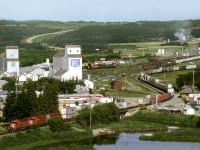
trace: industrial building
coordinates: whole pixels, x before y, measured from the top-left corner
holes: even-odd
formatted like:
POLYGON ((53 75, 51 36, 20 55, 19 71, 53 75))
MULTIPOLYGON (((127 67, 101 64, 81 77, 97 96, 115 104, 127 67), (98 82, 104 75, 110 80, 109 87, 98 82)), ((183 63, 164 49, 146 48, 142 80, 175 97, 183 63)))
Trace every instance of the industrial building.
POLYGON ((53 56, 53 63, 50 67, 50 76, 54 77, 54 78, 62 80, 66 80, 75 79, 82 80, 82 62, 81 47, 78 45, 66 45, 65 50, 57 53, 53 56))
POLYGON ((1 54, 0 59, 0 72, 2 78, 2 76, 6 76, 8 77, 13 76, 18 77, 20 73, 19 62, 19 50, 17 46, 6 46, 6 50, 5 52, 1 54))

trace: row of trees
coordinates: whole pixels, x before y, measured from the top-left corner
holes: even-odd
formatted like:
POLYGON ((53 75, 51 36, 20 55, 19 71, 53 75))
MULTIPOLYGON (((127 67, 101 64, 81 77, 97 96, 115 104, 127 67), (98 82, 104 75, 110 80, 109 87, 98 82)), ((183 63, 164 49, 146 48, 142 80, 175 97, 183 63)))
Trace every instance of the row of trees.
POLYGON ((21 91, 22 90, 26 90, 30 85, 35 89, 33 90, 42 92, 46 84, 52 84, 56 86, 58 90, 58 93, 61 93, 66 94, 66 93, 70 94, 74 93, 74 88, 75 90, 76 85, 84 85, 84 84, 83 80, 78 80, 74 79, 66 81, 61 81, 57 79, 53 78, 46 78, 48 77, 41 78, 37 81, 29 81, 23 84, 23 86, 17 85, 17 88, 16 85, 16 79, 11 77, 4 77, 1 79, 8 81, 8 83, 7 83, 3 86, 3 90, 9 91, 9 92, 17 90, 21 91))
POLYGON ((56 79, 50 78, 43 78, 37 81, 29 81, 22 86, 17 88, 19 92, 15 92, 15 85, 13 81, 13 78, 10 83, 5 84, 3 88, 7 87, 6 88, 9 92, 9 93, 6 99, 6 103, 4 108, 3 113, 4 116, 6 121, 10 121, 10 120, 23 118, 33 116, 33 115, 44 114, 54 112, 58 112, 58 93, 74 93, 75 86, 78 84, 83 84, 83 81, 73 80, 65 81, 61 81, 56 79), (38 98, 35 91, 37 91, 37 90, 42 92, 41 93, 38 98))
POLYGON ((104 24, 100 24, 100 23, 96 25, 87 26, 66 34, 63 34, 49 41, 48 42, 48 43, 53 44, 57 46, 63 47, 65 43, 80 44, 84 50, 89 50, 93 49, 93 50, 99 47, 101 49, 108 49, 108 43, 122 43, 141 42, 154 41, 165 40, 169 39, 172 40, 177 40, 177 39, 174 35, 174 33, 176 33, 178 29, 182 28, 191 30, 191 35, 195 37, 200 37, 200 29, 196 27, 200 24, 200 20, 191 20, 189 24, 188 25, 188 21, 169 21, 165 22, 153 21, 148 21, 128 23, 118 24, 120 23, 104 24), (192 28, 194 26, 197 28, 192 28))
POLYGON ((58 91, 57 87, 52 84, 46 84, 44 87, 44 89, 43 94, 39 95, 39 97, 38 98, 35 92, 34 87, 30 86, 33 84, 29 84, 26 88, 19 92, 15 92, 15 91, 9 93, 6 99, 6 103, 4 108, 3 111, 3 117, 4 115, 6 121, 11 121, 9 120, 24 118, 40 114, 44 114, 54 112, 58 112, 58 91))

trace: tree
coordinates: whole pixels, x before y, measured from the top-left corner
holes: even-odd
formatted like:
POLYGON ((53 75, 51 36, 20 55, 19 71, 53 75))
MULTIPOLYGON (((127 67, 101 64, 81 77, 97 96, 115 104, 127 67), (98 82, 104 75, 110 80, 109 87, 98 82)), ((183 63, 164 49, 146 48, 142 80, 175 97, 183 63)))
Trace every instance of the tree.
POLYGON ((5 121, 9 121, 15 119, 16 117, 16 112, 15 114, 16 110, 16 108, 17 94, 15 92, 12 92, 8 93, 8 97, 7 95, 5 106, 3 110, 3 116, 5 117, 5 121))
POLYGON ((9 82, 7 83, 3 86, 3 90, 9 91, 9 92, 17 90, 16 89, 16 84, 15 86, 16 82, 16 79, 12 77, 3 77, 2 80, 5 80, 9 82))
POLYGON ((113 103, 105 103, 107 104, 97 105, 92 108, 94 109, 89 109, 87 108, 79 111, 76 117, 76 122, 81 125, 85 126, 89 126, 90 122, 90 115, 91 113, 92 121, 92 125, 101 123, 106 124, 113 122, 115 122, 119 121, 119 110, 117 106, 113 103))
POLYGON ((30 117, 31 115, 32 105, 31 100, 27 91, 20 91, 22 92, 18 93, 17 97, 16 106, 16 112, 15 112, 17 116, 17 118, 20 118, 18 119, 23 118, 30 117))
POLYGON ((46 84, 44 88, 43 97, 44 107, 46 107, 46 113, 54 112, 58 112, 58 87, 54 86, 56 85, 50 84, 46 84))

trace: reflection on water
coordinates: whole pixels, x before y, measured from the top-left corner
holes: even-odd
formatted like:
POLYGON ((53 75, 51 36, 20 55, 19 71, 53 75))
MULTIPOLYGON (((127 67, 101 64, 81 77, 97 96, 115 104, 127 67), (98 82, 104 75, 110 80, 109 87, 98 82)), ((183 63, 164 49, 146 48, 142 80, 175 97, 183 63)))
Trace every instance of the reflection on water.
MULTIPOLYGON (((99 143, 94 144, 94 148, 97 150, 200 150, 200 143, 184 142, 168 142, 150 141, 141 141, 140 142, 139 137, 141 134, 137 133, 133 133, 129 134, 125 133, 121 133, 118 138, 115 139, 117 140, 115 143, 111 144, 106 143, 102 142, 103 144, 99 145, 100 141, 97 142, 99 143)), ((104 138, 104 141, 108 140, 104 138)))

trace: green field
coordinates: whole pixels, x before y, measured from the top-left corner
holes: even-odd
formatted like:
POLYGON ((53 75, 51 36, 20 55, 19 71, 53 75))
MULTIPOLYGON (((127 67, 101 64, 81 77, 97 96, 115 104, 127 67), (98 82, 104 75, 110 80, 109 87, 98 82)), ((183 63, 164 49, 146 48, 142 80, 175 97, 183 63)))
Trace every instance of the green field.
POLYGON ((139 43, 113 43, 109 44, 109 48, 113 48, 113 50, 115 53, 119 53, 117 52, 122 51, 124 53, 132 54, 133 57, 144 56, 148 54, 152 55, 150 56, 155 56, 158 51, 158 49, 165 49, 167 52, 167 50, 171 50, 180 49, 180 46, 161 46, 159 45, 166 43, 164 42, 143 42, 139 43))
POLYGON ((168 83, 173 84, 174 87, 176 84, 176 78, 180 75, 186 74, 190 72, 192 72, 192 70, 180 70, 182 71, 167 72, 163 73, 165 72, 154 74, 151 75, 151 76, 156 78, 160 80, 160 82, 168 83))

